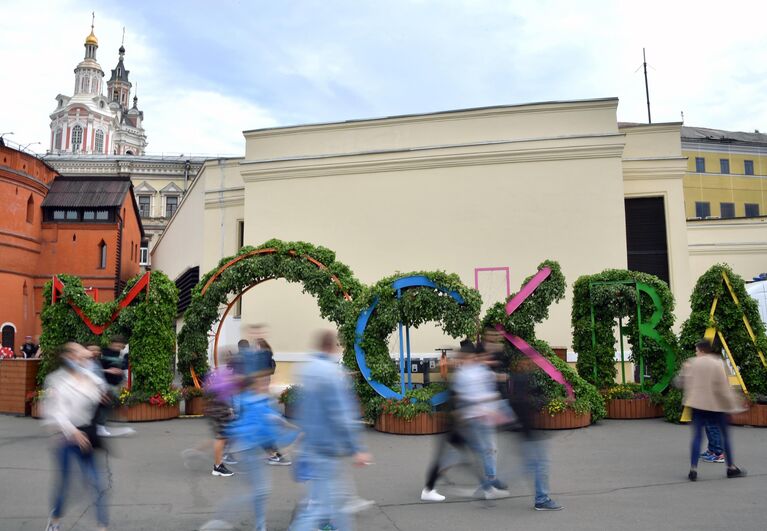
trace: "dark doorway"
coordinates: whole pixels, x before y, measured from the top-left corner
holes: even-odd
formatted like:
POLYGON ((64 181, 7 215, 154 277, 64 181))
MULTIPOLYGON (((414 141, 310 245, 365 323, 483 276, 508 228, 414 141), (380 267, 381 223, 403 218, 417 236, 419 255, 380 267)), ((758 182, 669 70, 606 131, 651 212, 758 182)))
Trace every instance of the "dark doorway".
POLYGON ((652 274, 670 284, 664 198, 660 197, 644 197, 642 198, 625 198, 625 205, 627 250, 627 261, 629 270, 652 274))
POLYGON ((15 330, 13 326, 9 325, 5 325, 2 329, 2 346, 11 348, 15 351, 15 330))

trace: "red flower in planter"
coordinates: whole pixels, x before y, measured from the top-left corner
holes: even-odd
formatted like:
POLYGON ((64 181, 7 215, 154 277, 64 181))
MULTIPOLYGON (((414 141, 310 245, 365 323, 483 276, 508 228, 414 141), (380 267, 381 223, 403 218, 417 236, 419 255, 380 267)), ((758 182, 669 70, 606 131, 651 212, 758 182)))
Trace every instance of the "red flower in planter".
POLYGON ((157 393, 157 394, 151 397, 150 396, 149 403, 152 405, 159 407, 166 405, 166 401, 161 394, 162 393, 157 393))

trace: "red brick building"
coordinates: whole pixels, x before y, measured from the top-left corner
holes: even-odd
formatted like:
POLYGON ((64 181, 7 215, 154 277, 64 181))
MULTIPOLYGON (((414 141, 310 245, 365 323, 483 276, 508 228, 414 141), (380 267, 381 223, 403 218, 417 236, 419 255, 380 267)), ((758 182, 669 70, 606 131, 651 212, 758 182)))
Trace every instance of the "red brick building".
POLYGON ((112 300, 121 291, 123 283, 140 272, 139 253, 143 232, 129 177, 61 177, 49 166, 34 156, 0 144, 0 202, 3 206, 0 216, 0 327, 3 345, 12 347, 17 355, 26 335, 33 335, 37 339, 41 332, 42 287, 53 275, 65 273, 79 276, 95 300, 102 302, 112 300))

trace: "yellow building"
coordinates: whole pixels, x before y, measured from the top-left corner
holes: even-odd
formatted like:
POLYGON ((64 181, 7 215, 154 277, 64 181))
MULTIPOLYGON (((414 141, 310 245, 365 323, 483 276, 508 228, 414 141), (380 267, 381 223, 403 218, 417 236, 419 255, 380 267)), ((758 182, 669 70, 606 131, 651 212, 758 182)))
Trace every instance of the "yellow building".
POLYGON ((693 127, 682 127, 682 153, 688 158, 687 169, 684 179, 685 211, 688 219, 729 218, 757 217, 767 214, 767 135, 759 133, 745 133, 693 127))

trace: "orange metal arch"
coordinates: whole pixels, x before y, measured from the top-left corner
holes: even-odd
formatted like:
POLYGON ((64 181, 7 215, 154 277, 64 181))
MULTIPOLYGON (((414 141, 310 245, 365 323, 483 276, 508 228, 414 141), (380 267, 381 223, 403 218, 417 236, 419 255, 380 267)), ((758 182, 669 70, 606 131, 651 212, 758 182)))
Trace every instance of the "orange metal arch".
MULTIPOLYGON (((220 319, 216 330, 214 342, 213 355, 214 366, 218 367, 218 348, 219 340, 224 321, 231 310, 237 302, 248 290, 271 278, 266 278, 252 284, 239 293, 233 300, 229 302, 220 319)), ((273 254, 278 251, 273 248, 266 248, 252 251, 234 258, 219 268, 207 282, 201 291, 201 295, 205 295, 206 291, 215 280, 228 269, 242 260, 246 258, 263 254, 273 254)), ((344 299, 348 301, 352 298, 345 289, 336 275, 331 275, 330 278, 342 291, 344 299)), ((321 270, 327 270, 327 266, 321 262, 308 255, 301 256, 321 270)), ((293 256, 297 256, 294 250, 288 252, 293 256)))

